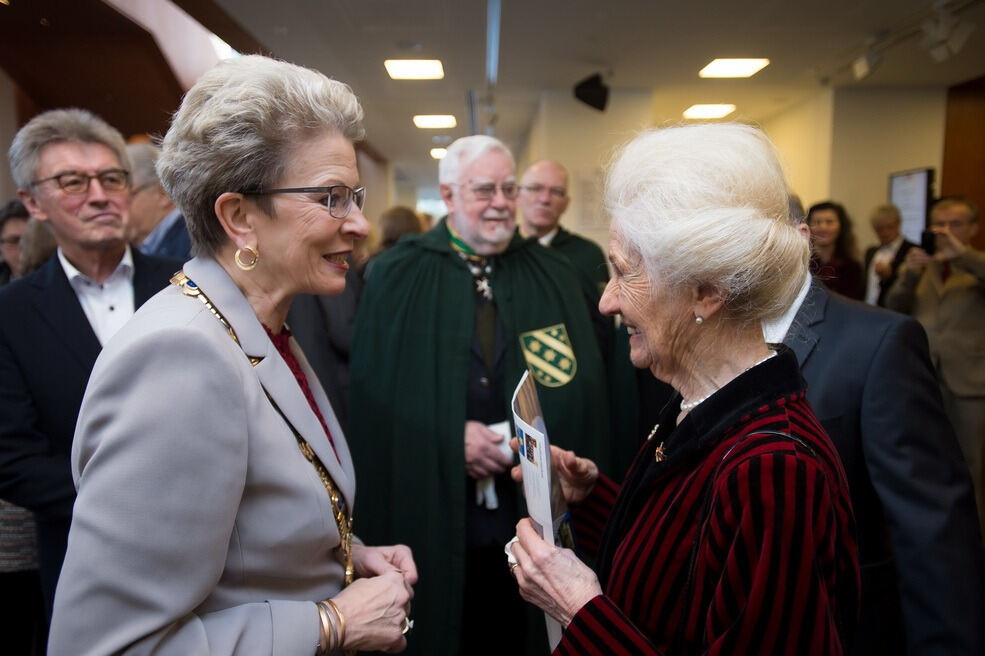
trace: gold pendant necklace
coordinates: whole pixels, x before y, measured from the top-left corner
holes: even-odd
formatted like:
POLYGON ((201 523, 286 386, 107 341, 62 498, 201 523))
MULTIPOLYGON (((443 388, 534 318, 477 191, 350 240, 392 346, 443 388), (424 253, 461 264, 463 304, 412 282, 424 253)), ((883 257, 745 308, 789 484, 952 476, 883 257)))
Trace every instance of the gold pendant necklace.
MULTIPOLYGON (((666 459, 666 455, 664 450, 663 441, 656 448, 654 454, 655 462, 659 463, 666 459)), ((655 424, 653 428, 647 437, 647 441, 651 440, 655 435, 659 428, 659 424, 655 424)))

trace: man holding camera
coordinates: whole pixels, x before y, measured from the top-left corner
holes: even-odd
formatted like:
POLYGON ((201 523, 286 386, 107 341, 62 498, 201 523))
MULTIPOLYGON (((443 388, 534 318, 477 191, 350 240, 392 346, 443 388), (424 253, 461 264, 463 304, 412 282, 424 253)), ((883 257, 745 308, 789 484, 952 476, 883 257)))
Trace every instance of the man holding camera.
POLYGON ((951 197, 937 201, 930 210, 930 229, 937 237, 932 254, 924 248, 913 248, 908 252, 899 276, 887 295, 886 304, 888 308, 912 314, 922 324, 928 335, 931 355, 937 370, 946 411, 955 429, 965 458, 971 469, 980 523, 985 531, 985 253, 971 247, 971 241, 978 229, 978 211, 971 202, 963 198, 951 197))

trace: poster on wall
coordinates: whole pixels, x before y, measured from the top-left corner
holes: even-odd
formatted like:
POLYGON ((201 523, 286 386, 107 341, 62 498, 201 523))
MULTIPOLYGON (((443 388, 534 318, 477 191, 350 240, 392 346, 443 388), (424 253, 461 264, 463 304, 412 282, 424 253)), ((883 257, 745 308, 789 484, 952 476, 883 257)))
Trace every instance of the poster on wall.
POLYGON ((925 229, 927 220, 927 211, 933 198, 934 168, 924 168, 898 172, 889 174, 889 202, 897 206, 900 210, 902 221, 901 231, 905 238, 915 243, 920 244, 921 232, 925 229))

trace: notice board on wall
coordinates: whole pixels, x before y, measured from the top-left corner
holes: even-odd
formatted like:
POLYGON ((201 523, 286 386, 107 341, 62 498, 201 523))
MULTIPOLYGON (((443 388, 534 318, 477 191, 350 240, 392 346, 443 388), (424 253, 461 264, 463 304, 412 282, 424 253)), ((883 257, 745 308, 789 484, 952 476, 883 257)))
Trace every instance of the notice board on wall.
POLYGON ((908 240, 919 244, 921 235, 927 224, 927 212, 933 199, 934 168, 922 168, 905 171, 890 173, 889 178, 889 202, 897 206, 900 210, 902 218, 901 232, 908 240))

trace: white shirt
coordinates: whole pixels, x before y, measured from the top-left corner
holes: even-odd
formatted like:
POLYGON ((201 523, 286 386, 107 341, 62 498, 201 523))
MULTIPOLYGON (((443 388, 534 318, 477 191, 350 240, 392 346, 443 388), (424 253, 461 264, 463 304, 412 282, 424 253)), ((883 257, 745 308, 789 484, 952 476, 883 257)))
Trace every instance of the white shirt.
POLYGON ((762 327, 765 341, 770 344, 778 344, 782 343, 796 315, 804 301, 811 285, 811 275, 806 275, 799 292, 794 301, 782 317, 771 322, 763 322, 762 327))
POLYGON ((97 283, 82 273, 66 259, 61 248, 57 248, 58 259, 100 344, 104 345, 134 313, 133 262, 130 246, 127 246, 119 265, 103 283, 97 283))
POLYGON ((545 247, 550 247, 552 241, 559 231, 559 226, 556 226, 552 231, 548 233, 543 236, 538 238, 538 242, 545 247))
POLYGON ((865 298, 865 302, 872 305, 877 305, 880 292, 880 280, 875 271, 876 265, 880 263, 891 265, 904 239, 901 233, 897 238, 888 244, 880 246, 875 253, 870 261, 867 273, 867 283, 865 298))

